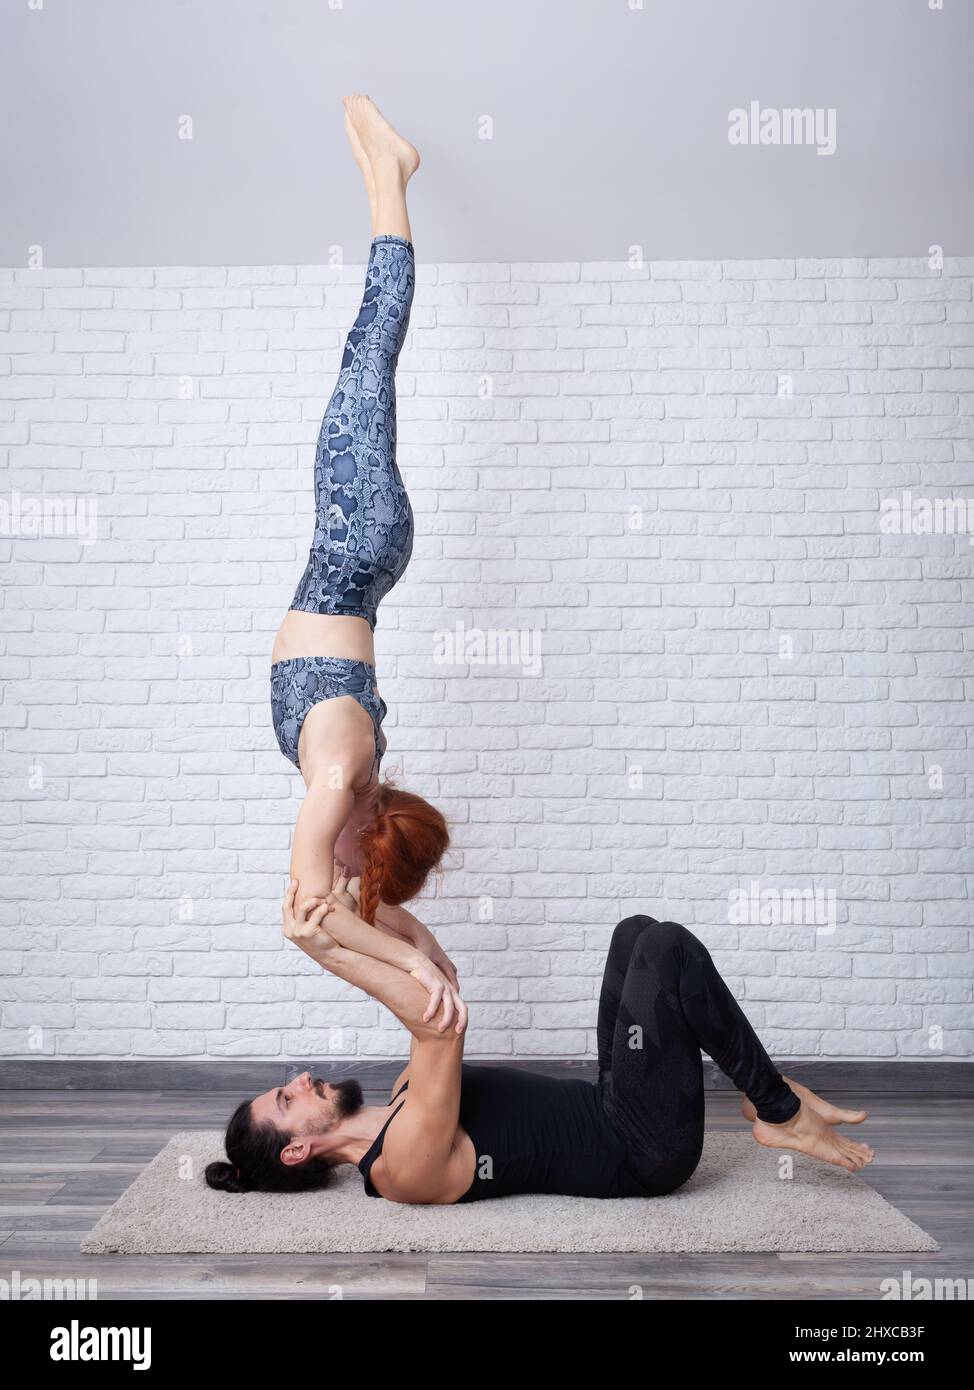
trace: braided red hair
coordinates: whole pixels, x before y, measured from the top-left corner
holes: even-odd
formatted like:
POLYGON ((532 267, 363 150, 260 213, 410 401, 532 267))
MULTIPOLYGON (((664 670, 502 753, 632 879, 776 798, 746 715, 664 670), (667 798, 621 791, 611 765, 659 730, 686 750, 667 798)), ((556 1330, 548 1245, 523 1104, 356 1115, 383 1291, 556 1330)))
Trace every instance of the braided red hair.
POLYGON ((393 906, 402 904, 417 895, 449 846, 449 833, 445 819, 439 811, 423 798, 386 782, 380 787, 376 797, 374 813, 363 829, 360 839, 361 859, 359 916, 373 925, 380 900, 393 906))

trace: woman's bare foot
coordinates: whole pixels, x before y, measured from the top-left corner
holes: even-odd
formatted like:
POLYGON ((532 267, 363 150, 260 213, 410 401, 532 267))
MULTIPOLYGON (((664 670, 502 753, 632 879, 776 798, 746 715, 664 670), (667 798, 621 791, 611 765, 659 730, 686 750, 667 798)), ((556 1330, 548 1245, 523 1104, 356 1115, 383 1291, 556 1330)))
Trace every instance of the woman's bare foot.
POLYGON ((347 136, 356 162, 362 173, 366 188, 374 232, 377 206, 375 180, 370 161, 364 149, 346 108, 344 123, 347 136))
POLYGON ((395 130, 367 95, 355 94, 343 98, 346 115, 374 172, 391 160, 396 160, 404 187, 420 165, 419 152, 395 130))
MULTIPOLYGON (((804 1107, 814 1110, 829 1124, 860 1124, 867 1118, 867 1112, 863 1110, 850 1110, 837 1107, 791 1078, 784 1076, 782 1078, 793 1092, 799 1097, 804 1107)), ((757 1119, 756 1109, 747 1097, 743 1096, 741 1102, 741 1112, 750 1123, 757 1119)))

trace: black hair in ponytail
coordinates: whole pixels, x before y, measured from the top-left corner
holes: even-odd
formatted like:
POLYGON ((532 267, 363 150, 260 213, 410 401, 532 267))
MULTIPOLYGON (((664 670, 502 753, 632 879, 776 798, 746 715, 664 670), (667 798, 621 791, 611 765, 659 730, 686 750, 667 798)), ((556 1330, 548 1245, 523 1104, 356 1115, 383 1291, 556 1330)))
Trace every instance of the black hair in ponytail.
POLYGON ((230 1162, 220 1161, 209 1163, 204 1172, 207 1184, 216 1190, 235 1193, 250 1191, 296 1192, 317 1189, 327 1185, 332 1175, 332 1167, 325 1159, 313 1158, 300 1165, 284 1165, 279 1155, 293 1137, 268 1124, 260 1125, 253 1122, 251 1114, 251 1101, 244 1101, 235 1110, 228 1124, 225 1137, 225 1148, 230 1162))

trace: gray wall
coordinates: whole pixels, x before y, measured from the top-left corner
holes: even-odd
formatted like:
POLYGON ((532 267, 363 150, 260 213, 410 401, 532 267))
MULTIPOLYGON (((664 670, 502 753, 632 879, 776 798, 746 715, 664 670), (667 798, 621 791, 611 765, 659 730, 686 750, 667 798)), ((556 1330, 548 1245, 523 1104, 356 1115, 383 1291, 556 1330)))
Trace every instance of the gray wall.
POLYGON ((651 258, 920 255, 933 243, 955 255, 973 252, 974 6, 959 0, 932 11, 926 0, 643 0, 527 0, 346 0, 338 10, 319 0, 48 0, 36 11, 24 0, 1 0, 0 97, 4 142, 0 178, 5 197, 0 263, 17 266, 40 244, 47 266, 315 263, 336 243, 352 258, 362 250, 365 204, 342 140, 340 94, 367 90, 421 147, 427 164, 415 186, 414 229, 424 260, 471 261, 623 259, 635 243, 651 258), (753 100, 772 107, 835 108, 837 146, 828 158, 805 146, 734 147, 727 140, 728 112, 753 100), (193 141, 178 139, 177 122, 186 113, 195 121, 193 141), (494 139, 479 140, 476 123, 485 113, 494 119, 494 139))

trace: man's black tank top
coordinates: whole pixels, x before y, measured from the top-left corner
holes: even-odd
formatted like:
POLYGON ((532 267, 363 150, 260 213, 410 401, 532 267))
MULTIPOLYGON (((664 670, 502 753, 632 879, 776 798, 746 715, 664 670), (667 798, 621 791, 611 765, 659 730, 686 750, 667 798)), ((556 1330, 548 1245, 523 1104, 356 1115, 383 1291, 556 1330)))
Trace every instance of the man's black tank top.
MULTIPOLYGON (((466 1202, 521 1193, 544 1193, 607 1198, 648 1195, 626 1163, 626 1147, 603 1109, 604 1086, 576 1079, 554 1079, 538 1073, 487 1064, 462 1065, 459 1123, 473 1141, 476 1156, 474 1182, 457 1201, 466 1202)), ((404 1102, 400 1102, 359 1164, 368 1196, 381 1196, 370 1181, 371 1168, 382 1150, 386 1132, 404 1102)), ((406 1081, 391 1103, 409 1086, 406 1081)))

